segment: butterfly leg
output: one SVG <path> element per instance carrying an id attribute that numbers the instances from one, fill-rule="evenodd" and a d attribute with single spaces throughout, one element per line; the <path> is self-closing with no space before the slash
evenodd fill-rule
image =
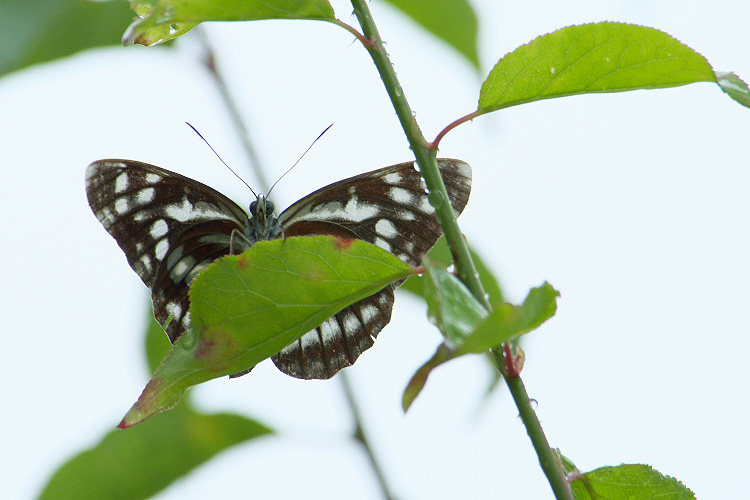
<path id="1" fill-rule="evenodd" d="M 229 250 L 230 255 L 234 255 L 242 253 L 243 251 L 252 246 L 252 243 L 246 236 L 236 229 L 233 229 L 230 235 L 230 239 Z"/>

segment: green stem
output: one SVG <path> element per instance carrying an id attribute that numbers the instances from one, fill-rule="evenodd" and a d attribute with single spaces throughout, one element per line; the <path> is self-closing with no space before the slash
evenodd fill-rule
<path id="1" fill-rule="evenodd" d="M 360 443 L 366 452 L 370 462 L 371 467 L 374 471 L 384 497 L 387 500 L 392 500 L 395 498 L 389 489 L 387 481 L 381 468 L 375 456 L 374 451 L 364 431 L 362 419 L 346 370 L 342 370 L 338 375 L 339 380 L 341 380 L 344 390 L 347 402 L 353 415 L 355 422 L 354 438 Z"/>
<path id="2" fill-rule="evenodd" d="M 366 0 L 351 0 L 355 14 L 367 39 L 371 44 L 365 45 L 374 62 L 384 84 L 428 188 L 431 201 L 438 200 L 445 201 L 449 199 L 436 162 L 437 150 L 425 140 L 398 80 L 392 64 L 387 54 Z M 515 370 L 510 377 L 505 362 L 514 363 L 512 357 L 506 359 L 503 354 L 492 350 L 489 354 L 496 367 L 506 379 L 512 396 L 538 456 L 543 470 L 557 498 L 572 500 L 573 496 L 560 461 L 548 443 L 522 381 Z M 449 202 L 437 202 L 435 206 L 438 219 L 444 231 L 454 259 L 459 278 L 489 312 L 491 307 L 469 252 L 468 246 L 461 232 Z M 464 120 L 472 119 L 470 114 Z"/>
<path id="3" fill-rule="evenodd" d="M 437 152 L 424 137 L 418 125 L 413 112 L 406 98 L 373 19 L 366 0 L 352 0 L 355 14 L 363 30 L 364 35 L 373 44 L 365 46 L 371 56 L 382 79 L 425 181 L 439 221 L 443 229 L 454 259 L 459 278 L 487 310 L 492 309 L 481 283 L 466 242 L 455 218 L 444 183 L 439 171 L 436 158 Z"/>

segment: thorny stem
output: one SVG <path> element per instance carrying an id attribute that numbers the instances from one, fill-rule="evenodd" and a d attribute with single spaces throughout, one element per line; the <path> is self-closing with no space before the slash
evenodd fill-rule
<path id="1" fill-rule="evenodd" d="M 264 170 L 249 138 L 235 102 L 232 98 L 224 81 L 214 64 L 215 58 L 211 47 L 205 35 L 200 28 L 195 29 L 200 33 L 200 38 L 205 54 L 205 63 L 211 74 L 215 83 L 219 89 L 225 105 L 232 119 L 237 134 L 241 137 L 247 153 L 255 172 L 256 176 L 263 186 L 268 188 L 269 184 L 266 180 Z M 390 491 L 386 479 L 378 463 L 371 446 L 363 429 L 361 416 L 355 400 L 350 383 L 345 372 L 341 372 L 338 377 L 342 383 L 347 401 L 355 421 L 355 430 L 354 437 L 366 451 L 372 469 L 379 483 L 386 500 L 395 500 Z"/>
<path id="2" fill-rule="evenodd" d="M 395 496 L 390 491 L 384 474 L 375 456 L 374 451 L 364 431 L 362 418 L 351 385 L 349 378 L 345 370 L 339 373 L 338 377 L 342 382 L 347 402 L 350 408 L 355 421 L 355 426 L 354 437 L 362 446 L 366 452 L 370 463 L 382 491 L 383 495 L 386 500 L 394 500 Z"/>
<path id="3" fill-rule="evenodd" d="M 374 62 L 388 93 L 426 183 L 432 200 L 449 200 L 436 160 L 436 145 L 451 126 L 438 136 L 433 144 L 428 143 L 421 132 L 396 75 L 368 6 L 367 0 L 351 0 L 356 15 L 364 34 L 371 44 L 365 45 Z M 560 461 L 555 453 L 550 447 L 520 376 L 515 372 L 511 377 L 506 368 L 503 352 L 491 350 L 488 354 L 496 367 L 506 380 L 510 391 L 540 461 L 541 466 L 557 499 L 573 500 L 573 496 Z M 439 202 L 434 204 L 439 221 L 444 230 L 460 279 L 487 310 L 491 311 L 491 306 L 480 281 L 466 242 L 454 216 L 450 203 Z M 453 125 L 455 126 L 474 117 L 468 115 Z"/>

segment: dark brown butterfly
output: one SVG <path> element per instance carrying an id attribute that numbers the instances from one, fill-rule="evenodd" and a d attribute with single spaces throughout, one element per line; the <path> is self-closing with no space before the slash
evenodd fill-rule
<path id="1" fill-rule="evenodd" d="M 273 204 L 261 194 L 249 205 L 250 216 L 238 205 L 217 191 L 197 181 L 155 166 L 131 160 L 100 160 L 91 164 L 86 171 L 86 191 L 92 211 L 124 251 L 130 265 L 150 290 L 156 319 L 163 325 L 172 317 L 165 330 L 173 343 L 190 325 L 188 289 L 192 279 L 212 261 L 230 253 L 240 253 L 257 241 L 292 236 L 322 234 L 365 240 L 391 252 L 410 265 L 417 266 L 442 234 L 434 209 L 429 203 L 424 182 L 413 162 L 395 165 L 342 180 L 311 193 L 289 207 L 276 218 Z M 361 353 L 373 345 L 374 339 L 390 320 L 397 283 L 344 309 L 272 357 L 277 367 L 286 374 L 303 379 L 327 379 L 355 361 Z M 468 201 L 471 185 L 471 167 L 460 160 L 440 159 L 438 163 L 455 213 L 460 214 Z"/>

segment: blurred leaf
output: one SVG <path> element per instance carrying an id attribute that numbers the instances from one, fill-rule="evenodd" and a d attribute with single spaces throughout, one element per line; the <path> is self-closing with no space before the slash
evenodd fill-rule
<path id="1" fill-rule="evenodd" d="M 437 349 L 434 355 L 417 370 L 410 380 L 404 391 L 402 399 L 402 408 L 405 413 L 424 387 L 431 371 L 438 366 L 447 361 L 453 358 L 453 350 L 445 344 L 440 344 Z"/>
<path id="2" fill-rule="evenodd" d="M 129 26 L 123 38 L 123 43 L 136 43 L 148 46 L 173 39 L 186 33 L 202 22 L 211 21 L 241 21 L 275 19 L 301 19 L 334 21 L 335 17 L 333 9 L 327 0 L 131 0 L 131 6 L 139 18 Z"/>
<path id="3" fill-rule="evenodd" d="M 414 270 L 391 253 L 363 241 L 337 238 L 329 236 L 305 236 L 258 242 L 241 255 L 224 257 L 214 262 L 193 281 L 190 291 L 192 329 L 181 336 L 160 366 L 136 403 L 121 422 L 120 427 L 128 427 L 175 405 L 186 389 L 193 385 L 215 378 L 244 371 L 277 352 L 345 307 L 377 292 L 390 283 L 408 277 Z"/>
<path id="4" fill-rule="evenodd" d="M 507 303 L 497 306 L 489 316 L 477 326 L 473 333 L 456 349 L 456 356 L 471 353 L 481 353 L 537 328 L 548 319 L 554 316 L 557 307 L 556 300 L 561 294 L 549 284 L 545 282 L 541 287 L 532 288 L 521 306 L 517 306 Z"/>
<path id="5" fill-rule="evenodd" d="M 403 12 L 426 30 L 439 38 L 463 55 L 475 68 L 479 70 L 478 39 L 478 21 L 477 16 L 471 4 L 466 0 L 432 0 L 428 2 L 421 0 L 384 0 Z"/>
<path id="6" fill-rule="evenodd" d="M 518 306 L 506 303 L 498 305 L 489 315 L 479 312 L 476 307 L 482 308 L 480 304 L 469 305 L 467 297 L 473 298 L 465 287 L 452 275 L 444 270 L 430 266 L 428 261 L 427 268 L 426 294 L 430 312 L 446 341 L 438 347 L 435 354 L 416 371 L 407 385 L 402 398 L 402 406 L 405 412 L 423 388 L 431 371 L 442 364 L 463 355 L 483 353 L 489 349 L 513 340 L 519 336 L 538 327 L 545 321 L 554 315 L 556 308 L 556 299 L 560 294 L 546 282 L 540 287 L 532 289 L 522 305 Z M 520 353 L 520 363 L 523 364 L 523 353 L 516 345 L 514 350 Z"/>
<path id="7" fill-rule="evenodd" d="M 52 477 L 41 494 L 41 500 L 68 500 L 116 498 L 122 500 L 148 498 L 222 451 L 239 443 L 272 433 L 271 429 L 256 421 L 236 415 L 226 414 L 205 415 L 197 412 L 184 403 L 172 411 L 158 416 L 135 428 L 126 430 L 114 430 L 107 434 L 102 441 L 68 461 Z"/>
<path id="8" fill-rule="evenodd" d="M 574 495 L 577 500 L 596 500 L 600 499 L 615 500 L 630 500 L 634 499 L 643 500 L 662 500 L 666 499 L 675 500 L 696 500 L 693 492 L 678 480 L 661 474 L 648 465 L 636 464 L 624 464 L 613 467 L 603 467 L 576 477 L 572 484 Z"/>
<path id="9" fill-rule="evenodd" d="M 497 279 L 485 264 L 481 258 L 474 250 L 470 248 L 472 259 L 478 272 L 485 291 L 489 296 L 491 304 L 498 304 L 504 302 L 504 296 Z M 446 266 L 450 265 L 452 258 L 448 244 L 444 236 L 441 236 L 434 247 L 430 250 L 427 256 L 433 263 L 440 263 Z M 424 282 L 425 278 L 422 276 L 412 276 L 398 289 L 406 291 L 423 298 L 425 297 L 424 290 Z"/>
<path id="10" fill-rule="evenodd" d="M 89 48 L 119 44 L 123 31 L 132 20 L 133 15 L 125 1 L 53 0 L 1 0 L 0 5 L 0 76 L 32 65 L 66 57 Z"/>
<path id="11" fill-rule="evenodd" d="M 472 333 L 479 322 L 488 316 L 488 313 L 460 280 L 446 270 L 439 267 L 432 266 L 429 261 L 425 260 L 425 266 L 427 270 L 425 274 L 425 295 L 428 306 L 428 316 L 431 322 L 437 326 L 450 345 L 461 345 L 468 336 Z"/>
<path id="12" fill-rule="evenodd" d="M 734 73 L 716 73 L 719 87 L 733 99 L 744 106 L 750 107 L 750 90 L 747 84 Z"/>
<path id="13" fill-rule="evenodd" d="M 696 82 L 717 82 L 714 72 L 705 58 L 669 35 L 656 29 L 621 23 L 603 22 L 563 28 L 542 36 L 506 55 L 495 65 L 481 89 L 478 112 L 484 113 L 507 107 L 543 99 L 588 93 L 617 92 L 640 89 L 654 89 L 678 86 Z"/>

